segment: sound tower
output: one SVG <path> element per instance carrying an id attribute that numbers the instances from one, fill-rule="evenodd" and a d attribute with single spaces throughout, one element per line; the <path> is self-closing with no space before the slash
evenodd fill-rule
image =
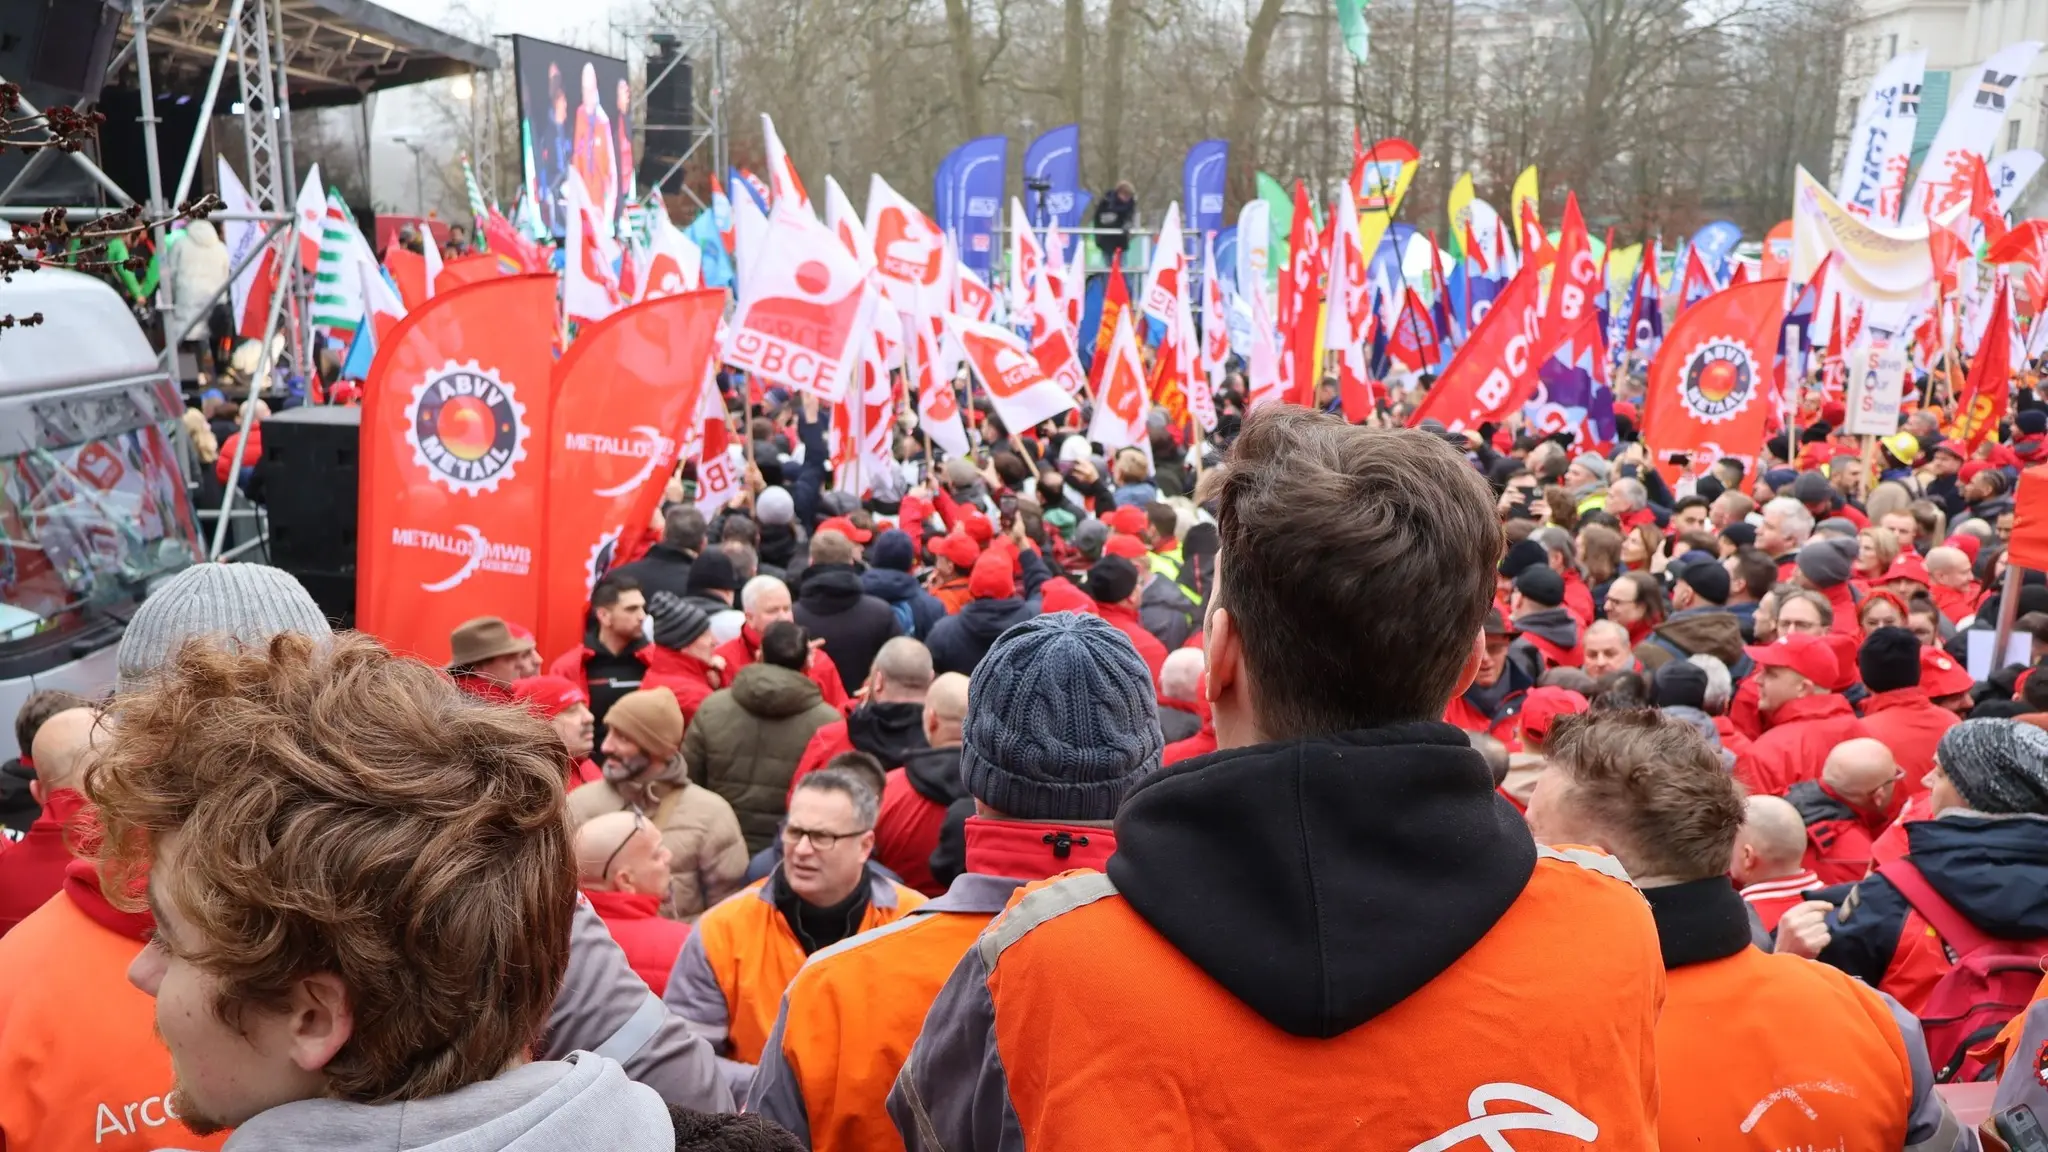
<path id="1" fill-rule="evenodd" d="M 673 37 L 659 34 L 653 37 L 653 49 L 645 61 L 644 88 L 646 99 L 644 142 L 636 180 L 642 186 L 652 187 L 667 173 L 666 190 L 673 191 L 682 184 L 682 170 L 671 171 L 688 149 L 695 135 L 693 120 L 693 69 L 687 57 L 677 61 L 678 45 Z"/>
<path id="2" fill-rule="evenodd" d="M 262 456 L 257 467 L 258 484 L 268 511 L 270 563 L 295 575 L 329 617 L 352 628 L 355 614 L 360 407 L 314 406 L 286 409 L 265 419 L 261 429 Z"/>

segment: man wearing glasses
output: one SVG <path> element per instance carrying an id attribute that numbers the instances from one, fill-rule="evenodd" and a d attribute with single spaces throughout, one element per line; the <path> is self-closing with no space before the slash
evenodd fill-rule
<path id="1" fill-rule="evenodd" d="M 735 1098 L 742 1099 L 770 1035 L 785 990 L 809 956 L 848 937 L 890 923 L 926 901 L 918 892 L 883 878 L 869 867 L 880 798 L 864 780 L 844 770 L 827 768 L 803 776 L 792 795 L 781 836 L 783 859 L 776 871 L 704 913 L 668 979 L 665 1003 L 718 1049 Z"/>

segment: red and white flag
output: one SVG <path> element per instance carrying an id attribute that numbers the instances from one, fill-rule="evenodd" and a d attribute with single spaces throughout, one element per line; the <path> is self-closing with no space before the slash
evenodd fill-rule
<path id="1" fill-rule="evenodd" d="M 1106 353 L 1100 389 L 1087 438 L 1101 444 L 1110 455 L 1125 447 L 1139 447 L 1150 460 L 1150 442 L 1146 424 L 1148 411 L 1146 379 L 1132 324 L 1132 313 L 1126 309 L 1117 316 L 1111 341 Z"/>
<path id="2" fill-rule="evenodd" d="M 834 178 L 828 175 L 826 179 L 825 204 L 825 224 L 866 269 L 874 267 L 874 257 L 866 228 L 843 190 Z"/>
<path id="3" fill-rule="evenodd" d="M 900 311 L 907 315 L 934 317 L 952 308 L 949 253 L 944 235 L 932 220 L 890 186 L 877 174 L 870 179 L 865 226 L 882 287 Z"/>
<path id="4" fill-rule="evenodd" d="M 1215 258 L 1214 233 L 1204 236 L 1204 264 L 1202 316 L 1202 368 L 1212 389 L 1222 387 L 1230 350 L 1229 329 L 1224 299 L 1222 278 Z"/>
<path id="5" fill-rule="evenodd" d="M 970 367 L 988 393 L 996 414 L 1008 430 L 1025 430 L 1077 406 L 1063 385 L 1049 378 L 1015 333 L 1004 327 L 955 315 L 947 318 L 949 329 Z"/>
<path id="6" fill-rule="evenodd" d="M 1246 407 L 1248 411 L 1267 403 L 1285 399 L 1285 380 L 1283 376 L 1281 350 L 1276 324 L 1267 307 L 1266 292 L 1255 290 L 1246 295 L 1252 315 L 1251 345 L 1246 357 L 1248 394 Z"/>
<path id="7" fill-rule="evenodd" d="M 951 312 L 982 322 L 988 321 L 994 314 L 996 299 L 994 293 L 973 270 L 960 261 L 952 250 L 952 242 L 949 236 L 946 242 L 948 248 L 949 264 L 955 271 Z"/>
<path id="8" fill-rule="evenodd" d="M 764 378 L 836 403 L 844 393 L 851 371 L 860 359 L 860 341 L 868 334 L 878 293 L 857 260 L 806 207 L 780 203 L 774 208 L 760 252 L 749 271 L 748 291 L 732 321 L 731 337 L 725 350 L 725 361 Z"/>
<path id="9" fill-rule="evenodd" d="M 702 253 L 700 247 L 669 220 L 666 210 L 657 205 L 651 210 L 652 224 L 649 244 L 637 252 L 644 262 L 637 271 L 636 300 L 656 299 L 698 289 L 702 284 Z"/>
<path id="10" fill-rule="evenodd" d="M 1086 385 L 1086 375 L 1080 366 L 1075 335 L 1067 325 L 1065 310 L 1055 293 L 1049 277 L 1041 275 L 1032 290 L 1030 311 L 1031 333 L 1030 342 L 1032 353 L 1047 376 L 1057 382 L 1071 394 L 1079 394 Z"/>
<path id="11" fill-rule="evenodd" d="M 808 210 L 810 206 L 807 194 L 795 169 L 784 148 L 770 116 L 764 112 L 761 116 L 771 192 L 771 209 L 786 201 L 793 206 Z"/>
<path id="12" fill-rule="evenodd" d="M 318 166 L 316 162 L 310 166 L 295 203 L 295 213 L 298 219 L 298 252 L 303 270 L 309 274 L 316 272 L 327 207 L 326 193 L 322 185 Z"/>
<path id="13" fill-rule="evenodd" d="M 242 269 L 231 283 L 230 302 L 237 333 L 260 340 L 268 320 L 269 306 L 278 281 L 277 241 L 272 243 L 255 259 L 248 259 L 262 238 L 264 227 L 260 222 L 227 220 L 221 223 L 220 234 L 232 267 L 239 264 Z M 258 208 L 227 161 L 221 157 L 217 162 L 219 193 L 228 214 L 256 214 Z M 312 224 L 312 238 L 316 260 L 320 225 L 325 213 L 323 200 Z"/>
<path id="14" fill-rule="evenodd" d="M 1204 433 L 1215 432 L 1218 419 L 1211 386 L 1201 364 L 1202 348 L 1195 327 L 1185 279 L 1183 279 L 1175 300 L 1174 342 L 1177 354 L 1176 366 L 1187 402 L 1189 412 Z"/>
<path id="15" fill-rule="evenodd" d="M 606 318 L 623 305 L 615 270 L 620 260 L 616 244 L 599 227 L 599 212 L 589 197 L 579 174 L 572 168 L 564 181 L 565 219 L 564 264 L 562 295 L 565 314 L 574 321 L 593 322 Z"/>
<path id="16" fill-rule="evenodd" d="M 700 454 L 696 470 L 697 488 L 694 503 L 707 520 L 714 518 L 740 494 L 744 486 L 745 462 L 742 446 L 734 443 L 724 414 L 717 402 L 718 390 L 713 384 L 706 387 L 705 394 L 715 414 L 705 416 L 702 426 Z"/>
<path id="17" fill-rule="evenodd" d="M 1035 287 L 1045 271 L 1046 256 L 1022 203 L 1017 197 L 1010 199 L 1010 253 L 1007 298 L 1011 315 L 1020 318 L 1030 314 Z"/>
<path id="18" fill-rule="evenodd" d="M 769 234 L 769 219 L 750 194 L 733 197 L 731 209 L 733 223 L 734 289 L 736 300 L 745 301 L 753 292 L 752 265 L 767 247 Z"/>
<path id="19" fill-rule="evenodd" d="M 1169 205 L 1159 232 L 1141 288 L 1139 307 L 1146 316 L 1170 325 L 1174 322 L 1174 295 L 1179 289 L 1185 274 L 1184 244 L 1179 205 L 1175 201 Z"/>
<path id="20" fill-rule="evenodd" d="M 942 321 L 933 320 L 917 322 L 917 411 L 919 424 L 930 439 L 950 456 L 966 457 L 971 450 L 959 409 L 954 384 L 961 359 L 957 343 L 945 336 Z"/>

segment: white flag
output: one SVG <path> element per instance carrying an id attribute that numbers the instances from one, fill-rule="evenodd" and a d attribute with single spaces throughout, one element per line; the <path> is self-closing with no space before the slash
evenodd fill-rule
<path id="1" fill-rule="evenodd" d="M 1183 236 L 1178 202 L 1170 203 L 1153 249 L 1141 289 L 1139 305 L 1144 315 L 1170 325 L 1174 322 L 1173 311 L 1174 295 L 1184 275 Z"/>
<path id="2" fill-rule="evenodd" d="M 1076 406 L 1074 400 L 1060 384 L 1050 379 L 1014 332 L 998 325 L 974 321 L 958 316 L 947 316 L 947 325 L 974 373 L 988 393 L 995 411 L 1006 428 L 1019 433 Z"/>
<path id="3" fill-rule="evenodd" d="M 786 201 L 794 206 L 809 210 L 809 201 L 798 175 L 783 146 L 771 117 L 766 113 L 761 113 L 769 179 L 772 196 L 771 209 Z"/>
<path id="4" fill-rule="evenodd" d="M 920 321 L 915 325 L 917 341 L 917 411 L 919 424 L 932 441 L 951 457 L 967 457 L 970 447 L 959 409 L 954 384 L 961 358 L 957 344 L 943 336 L 943 329 L 938 323 Z"/>
<path id="5" fill-rule="evenodd" d="M 1150 444 L 1147 426 L 1148 405 L 1146 380 L 1133 329 L 1131 311 L 1126 309 L 1118 312 L 1109 348 L 1100 354 L 1108 356 L 1088 435 L 1090 440 L 1101 444 L 1111 456 L 1124 447 L 1139 447 L 1150 460 Z"/>
<path id="6" fill-rule="evenodd" d="M 876 267 L 884 288 L 899 310 L 908 315 L 935 317 L 951 308 L 951 277 L 945 238 L 935 223 L 877 175 L 871 176 L 865 223 Z"/>
<path id="7" fill-rule="evenodd" d="M 2019 149 L 2000 154 L 1991 161 L 1988 176 L 1996 196 L 1999 211 L 2010 216 L 2016 202 L 2043 166 L 2044 160 L 2042 153 L 2031 149 Z"/>
<path id="8" fill-rule="evenodd" d="M 1981 161 L 1990 153 L 2004 124 L 2022 107 L 2021 82 L 2028 74 L 2042 45 L 2039 41 L 2022 41 L 2000 50 L 1974 71 L 1963 73 L 1970 81 L 1952 100 L 1904 206 L 1903 224 L 1918 225 L 1945 207 L 1968 197 L 1967 164 L 1971 158 Z"/>
<path id="9" fill-rule="evenodd" d="M 1924 50 L 1899 54 L 1881 68 L 1860 104 L 1852 127 L 1835 189 L 1845 208 L 1860 217 L 1888 225 L 1897 219 L 1920 109 L 1926 54 Z"/>
<path id="10" fill-rule="evenodd" d="M 856 259 L 806 207 L 784 202 L 774 207 L 758 254 L 750 258 L 747 291 L 734 317 L 725 360 L 764 378 L 836 403 L 844 393 L 850 373 L 860 358 L 860 342 L 869 330 L 878 293 Z"/>
<path id="11" fill-rule="evenodd" d="M 600 212 L 590 199 L 579 175 L 572 165 L 563 184 L 565 234 L 564 238 L 562 302 L 565 314 L 572 319 L 589 323 L 607 318 L 622 305 L 616 272 L 619 254 L 615 244 L 604 233 L 599 223 Z"/>

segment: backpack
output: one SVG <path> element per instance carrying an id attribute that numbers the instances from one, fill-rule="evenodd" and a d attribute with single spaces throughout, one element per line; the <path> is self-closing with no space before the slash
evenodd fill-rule
<path id="1" fill-rule="evenodd" d="M 900 627 L 902 636 L 915 638 L 918 634 L 910 600 L 891 602 L 889 605 Z"/>
<path id="2" fill-rule="evenodd" d="M 1993 1040 L 2011 1019 L 2027 1009 L 2042 981 L 2048 939 L 2021 941 L 1999 939 L 1985 934 L 1937 893 L 1911 859 L 1902 857 L 1885 863 L 1876 869 L 1937 932 L 1954 965 L 1933 987 L 1919 1015 L 1937 1083 L 1966 1082 L 1994 1079 L 1998 1073 L 1997 1060 L 1971 1051 Z"/>

